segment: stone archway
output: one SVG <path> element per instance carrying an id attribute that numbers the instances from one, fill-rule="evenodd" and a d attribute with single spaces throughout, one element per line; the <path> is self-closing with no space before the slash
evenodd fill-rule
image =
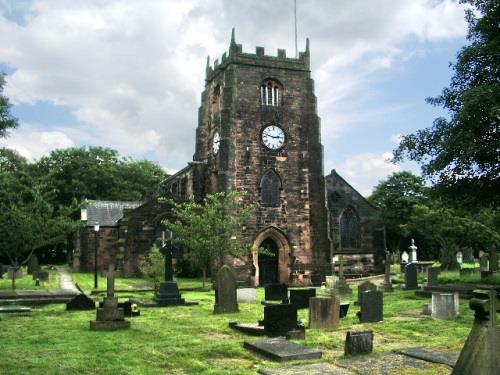
<path id="1" fill-rule="evenodd" d="M 254 286 L 259 286 L 261 277 L 260 272 L 260 266 L 266 267 L 266 272 L 268 272 L 275 267 L 277 268 L 277 273 L 275 281 L 281 283 L 289 284 L 290 276 L 290 246 L 287 238 L 282 231 L 274 227 L 268 227 L 259 233 L 254 241 L 254 245 L 258 247 L 262 246 L 264 247 L 271 246 L 271 252 L 275 252 L 277 257 L 276 259 L 269 259 L 270 256 L 260 255 L 256 252 L 253 253 L 253 264 L 255 268 Z M 260 262 L 259 261 L 259 256 L 261 257 Z M 265 276 L 266 280 L 269 276 Z"/>

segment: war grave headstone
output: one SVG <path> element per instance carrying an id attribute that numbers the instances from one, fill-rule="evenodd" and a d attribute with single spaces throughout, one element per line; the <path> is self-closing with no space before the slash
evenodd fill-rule
<path id="1" fill-rule="evenodd" d="M 458 317 L 459 313 L 459 296 L 458 292 L 452 293 L 442 293 L 436 292 L 432 294 L 432 317 L 438 319 L 452 319 Z"/>
<path id="2" fill-rule="evenodd" d="M 244 348 L 253 351 L 270 359 L 278 361 L 303 360 L 322 358 L 322 352 L 316 349 L 307 347 L 293 343 L 282 338 L 271 338 L 251 342 L 245 341 L 244 344 Z"/>
<path id="3" fill-rule="evenodd" d="M 270 301 L 278 301 L 281 303 L 288 303 L 288 286 L 285 284 L 269 284 L 264 286 L 265 292 L 265 301 L 267 301 L 262 303 L 265 304 Z"/>
<path id="4" fill-rule="evenodd" d="M 383 321 L 383 293 L 380 291 L 376 291 L 370 290 L 361 293 L 360 298 L 360 310 L 357 314 L 361 324 L 362 323 L 378 322 Z"/>
<path id="5" fill-rule="evenodd" d="M 374 335 L 372 330 L 351 330 L 347 332 L 345 342 L 344 355 L 346 356 L 362 354 L 370 354 L 373 350 L 373 339 Z"/>
<path id="6" fill-rule="evenodd" d="M 28 262 L 27 269 L 27 273 L 31 275 L 40 270 L 40 267 L 38 258 L 35 253 L 30 258 Z"/>
<path id="7" fill-rule="evenodd" d="M 474 297 L 470 300 L 469 305 L 475 314 L 473 326 L 456 362 L 451 375 L 473 375 L 477 374 L 486 375 L 498 375 L 499 371 L 500 345 L 500 329 L 497 325 L 496 318 L 497 292 L 492 288 L 488 290 L 474 290 Z"/>
<path id="8" fill-rule="evenodd" d="M 340 299 L 334 295 L 333 297 L 327 298 L 314 297 L 310 299 L 309 314 L 309 328 L 335 328 L 339 325 L 340 313 Z"/>
<path id="9" fill-rule="evenodd" d="M 410 263 L 405 266 L 404 272 L 405 270 L 405 282 L 404 289 L 407 290 L 411 290 L 418 289 L 417 267 L 415 264 Z"/>
<path id="10" fill-rule="evenodd" d="M 115 289 L 114 284 L 115 278 L 114 265 L 110 263 L 107 275 L 107 295 L 104 299 L 103 307 L 97 309 L 97 317 L 95 321 L 90 321 L 90 330 L 107 330 L 126 329 L 130 328 L 130 321 L 124 320 L 124 309 L 118 307 L 118 298 L 114 296 L 114 291 Z"/>
<path id="11" fill-rule="evenodd" d="M 439 274 L 440 272 L 440 268 L 438 267 L 428 267 L 427 270 L 427 282 L 426 286 L 435 286 L 439 284 L 438 279 Z"/>
<path id="12" fill-rule="evenodd" d="M 237 288 L 236 277 L 230 267 L 224 264 L 219 270 L 216 275 L 215 296 L 215 300 L 214 313 L 218 314 L 238 312 L 237 294 L 236 289 Z"/>
<path id="13" fill-rule="evenodd" d="M 392 292 L 393 290 L 392 282 L 391 277 L 391 261 L 392 257 L 390 252 L 386 250 L 385 252 L 384 277 L 383 291 L 386 292 Z M 359 290 L 358 288 L 358 292 L 359 294 Z M 358 299 L 359 301 L 359 297 L 358 295 Z"/>
<path id="14" fill-rule="evenodd" d="M 174 251 L 177 249 L 173 246 L 172 241 L 168 241 L 161 249 L 165 259 L 165 277 L 164 282 L 160 283 L 158 291 L 156 294 L 154 299 L 158 306 L 167 307 L 165 306 L 170 306 L 185 305 L 185 300 L 181 296 L 177 283 L 173 279 L 173 265 L 172 260 Z"/>
<path id="15" fill-rule="evenodd" d="M 254 288 L 238 288 L 237 291 L 237 302 L 240 303 L 251 303 L 256 302 L 256 289 Z"/>
<path id="16" fill-rule="evenodd" d="M 294 305 L 299 309 L 308 308 L 309 306 L 309 299 L 316 296 L 316 289 L 314 288 L 307 288 L 305 289 L 291 289 L 289 290 L 290 296 L 290 303 Z"/>
<path id="17" fill-rule="evenodd" d="M 355 305 L 359 305 L 361 297 L 360 298 L 362 292 L 369 291 L 377 290 L 377 286 L 369 281 L 365 281 L 358 286 L 357 297 L 358 298 L 356 302 L 355 300 Z"/>
<path id="18" fill-rule="evenodd" d="M 345 278 L 343 269 L 344 265 L 344 260 L 342 255 L 340 255 L 339 258 L 339 263 L 338 280 L 337 280 L 335 285 L 334 290 L 337 294 L 344 295 L 348 295 L 352 294 L 352 291 L 347 282 Z"/>

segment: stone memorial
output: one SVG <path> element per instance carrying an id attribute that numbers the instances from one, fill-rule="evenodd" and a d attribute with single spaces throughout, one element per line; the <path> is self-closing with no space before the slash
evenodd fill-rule
<path id="1" fill-rule="evenodd" d="M 80 293 L 69 301 L 66 305 L 66 310 L 69 311 L 78 311 L 93 310 L 96 308 L 95 303 L 95 301 L 83 293 Z"/>
<path id="2" fill-rule="evenodd" d="M 158 306 L 174 306 L 181 305 L 185 304 L 185 300 L 181 296 L 177 283 L 173 279 L 173 266 L 172 262 L 173 252 L 176 250 L 173 246 L 171 241 L 170 241 L 162 247 L 161 251 L 165 258 L 165 277 L 164 282 L 160 283 L 160 285 L 154 299 Z"/>
<path id="3" fill-rule="evenodd" d="M 277 304 L 275 305 L 269 305 L 264 307 L 264 316 L 263 323 L 265 334 L 271 337 L 278 336 L 284 336 L 297 328 L 298 317 L 296 305 L 288 304 Z"/>
<path id="4" fill-rule="evenodd" d="M 288 303 L 288 286 L 285 284 L 269 284 L 264 286 L 265 292 L 265 301 L 279 301 L 284 303 Z"/>
<path id="5" fill-rule="evenodd" d="M 438 279 L 439 274 L 440 272 L 440 268 L 438 267 L 428 267 L 427 270 L 427 286 L 435 286 L 439 284 Z"/>
<path id="6" fill-rule="evenodd" d="M 360 298 L 362 292 L 368 291 L 372 291 L 377 290 L 377 286 L 369 281 L 365 281 L 358 286 L 357 297 L 358 298 L 355 304 L 358 305 L 359 305 L 361 297 Z"/>
<path id="7" fill-rule="evenodd" d="M 27 273 L 31 275 L 40 270 L 39 261 L 37 256 L 35 255 L 37 254 L 32 254 L 28 262 L 27 269 Z"/>
<path id="8" fill-rule="evenodd" d="M 406 264 L 407 263 L 408 263 L 410 257 L 409 256 L 407 252 L 405 251 L 403 251 L 401 258 L 401 262 Z"/>
<path id="9" fill-rule="evenodd" d="M 417 268 L 416 264 L 415 264 L 410 263 L 406 265 L 404 270 L 405 274 L 405 289 L 407 290 L 411 290 L 418 289 L 418 285 Z"/>
<path id="10" fill-rule="evenodd" d="M 485 253 L 483 253 L 479 258 L 480 267 L 480 271 L 482 272 L 487 271 L 489 270 L 488 261 L 488 255 Z"/>
<path id="11" fill-rule="evenodd" d="M 256 289 L 254 288 L 238 288 L 237 291 L 237 302 L 240 303 L 249 303 L 256 302 Z"/>
<path id="12" fill-rule="evenodd" d="M 338 279 L 335 285 L 334 292 L 341 295 L 348 295 L 352 294 L 352 291 L 347 282 L 344 276 L 343 269 L 344 264 L 344 260 L 342 255 L 340 255 L 339 258 L 339 271 Z"/>
<path id="13" fill-rule="evenodd" d="M 370 290 L 361 293 L 360 298 L 360 310 L 358 313 L 358 317 L 361 323 L 367 323 L 378 322 L 383 321 L 383 292 Z"/>
<path id="14" fill-rule="evenodd" d="M 391 277 L 391 261 L 392 257 L 390 252 L 387 249 L 385 252 L 384 277 L 383 290 L 385 292 L 392 292 L 393 290 L 392 282 Z M 359 294 L 358 296 L 358 302 L 359 300 Z M 359 288 L 358 290 L 358 295 L 359 293 Z"/>
<path id="15" fill-rule="evenodd" d="M 458 264 L 461 265 L 463 262 L 463 253 L 460 251 L 459 250 L 456 254 L 456 259 Z"/>
<path id="16" fill-rule="evenodd" d="M 310 299 L 309 314 L 309 328 L 335 328 L 339 325 L 340 313 L 340 299 L 336 296 L 328 298 L 323 298 L 313 297 Z"/>
<path id="17" fill-rule="evenodd" d="M 438 319 L 453 319 L 459 316 L 459 296 L 458 292 L 452 293 L 445 293 L 434 292 L 432 295 L 432 317 Z"/>
<path id="18" fill-rule="evenodd" d="M 124 309 L 118 307 L 118 298 L 114 296 L 114 284 L 115 278 L 114 265 L 110 263 L 107 275 L 107 295 L 104 299 L 102 308 L 97 308 L 97 316 L 96 320 L 90 322 L 90 330 L 109 330 L 126 329 L 130 328 L 130 321 L 124 320 Z"/>
<path id="19" fill-rule="evenodd" d="M 344 354 L 346 356 L 362 354 L 370 354 L 373 350 L 373 330 L 349 330 L 346 335 Z"/>
<path id="20" fill-rule="evenodd" d="M 345 318 L 347 315 L 350 303 L 346 302 L 348 303 L 340 303 L 340 307 L 339 316 L 341 318 Z"/>
<path id="21" fill-rule="evenodd" d="M 251 342 L 244 341 L 244 348 L 251 350 L 273 360 L 279 361 L 300 360 L 316 359 L 321 358 L 322 354 L 319 350 L 305 347 L 286 340 L 282 338 L 273 338 L 269 339 L 265 339 Z"/>
<path id="22" fill-rule="evenodd" d="M 118 308 L 122 308 L 124 312 L 124 316 L 127 317 L 135 317 L 140 316 L 140 311 L 137 306 L 137 304 L 136 304 L 129 300 L 130 301 L 120 302 L 118 304 Z M 104 306 L 103 302 L 99 302 L 99 307 L 104 307 Z"/>
<path id="23" fill-rule="evenodd" d="M 297 309 L 309 308 L 309 299 L 316 296 L 316 289 L 314 288 L 307 288 L 305 289 L 291 289 L 289 290 L 290 296 L 290 304 L 296 305 Z"/>
<path id="24" fill-rule="evenodd" d="M 335 276 L 327 276 L 329 275 L 325 276 L 325 284 L 326 288 L 331 289 L 333 289 L 335 285 L 336 281 L 337 281 Z"/>
<path id="25" fill-rule="evenodd" d="M 418 247 L 415 245 L 413 237 L 411 240 L 411 244 L 408 249 L 409 249 L 409 263 L 418 262 L 417 255 L 417 251 Z"/>
<path id="26" fill-rule="evenodd" d="M 219 269 L 216 276 L 215 291 L 215 300 L 214 313 L 218 314 L 238 312 L 237 294 L 236 289 L 237 288 L 236 277 L 234 273 L 229 266 L 225 265 Z"/>
<path id="27" fill-rule="evenodd" d="M 474 263 L 475 260 L 474 259 L 473 249 L 470 247 L 468 247 L 463 249 L 463 262 L 466 263 Z"/>

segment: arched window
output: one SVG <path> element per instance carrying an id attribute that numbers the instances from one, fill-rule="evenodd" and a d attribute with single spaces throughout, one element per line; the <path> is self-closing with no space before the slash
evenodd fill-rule
<path id="1" fill-rule="evenodd" d="M 277 173 L 273 170 L 268 170 L 262 178 L 260 186 L 261 194 L 261 204 L 274 207 L 279 206 L 280 202 L 280 198 L 281 182 L 280 178 Z"/>
<path id="2" fill-rule="evenodd" d="M 360 229 L 359 220 L 357 215 L 353 208 L 349 207 L 343 212 L 340 220 L 340 224 L 341 244 L 342 249 L 355 248 L 359 248 Z"/>
<path id="3" fill-rule="evenodd" d="M 281 102 L 282 90 L 281 85 L 277 82 L 273 80 L 265 80 L 261 86 L 261 104 L 269 106 L 279 106 Z"/>

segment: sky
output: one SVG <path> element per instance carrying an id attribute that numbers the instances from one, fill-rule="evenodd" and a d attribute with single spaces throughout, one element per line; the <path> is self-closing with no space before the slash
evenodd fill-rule
<path id="1" fill-rule="evenodd" d="M 30 160 L 35 160 L 58 148 L 89 146 L 103 146 L 118 150 L 121 155 L 158 162 L 169 174 L 179 170 L 192 160 L 195 142 L 195 131 L 207 56 L 213 61 L 228 50 L 232 27 L 236 29 L 236 42 L 243 44 L 243 51 L 254 53 L 256 45 L 264 47 L 267 55 L 277 56 L 277 48 L 286 48 L 288 57 L 295 56 L 293 0 L 146 0 L 0 0 L 0 72 L 6 73 L 5 93 L 13 105 L 11 111 L 21 124 L 0 145 L 14 149 Z M 378 182 L 394 172 L 405 169 L 419 174 L 419 166 L 409 161 L 398 166 L 389 161 L 400 136 L 430 126 L 437 116 L 446 116 L 445 112 L 426 103 L 424 98 L 437 96 L 449 83 L 452 71 L 449 65 L 465 42 L 466 28 L 463 6 L 452 0 L 297 0 L 297 30 L 299 51 L 304 51 L 306 37 L 310 37 L 311 69 L 321 119 L 325 174 L 335 169 L 362 194 L 368 196 Z"/>

